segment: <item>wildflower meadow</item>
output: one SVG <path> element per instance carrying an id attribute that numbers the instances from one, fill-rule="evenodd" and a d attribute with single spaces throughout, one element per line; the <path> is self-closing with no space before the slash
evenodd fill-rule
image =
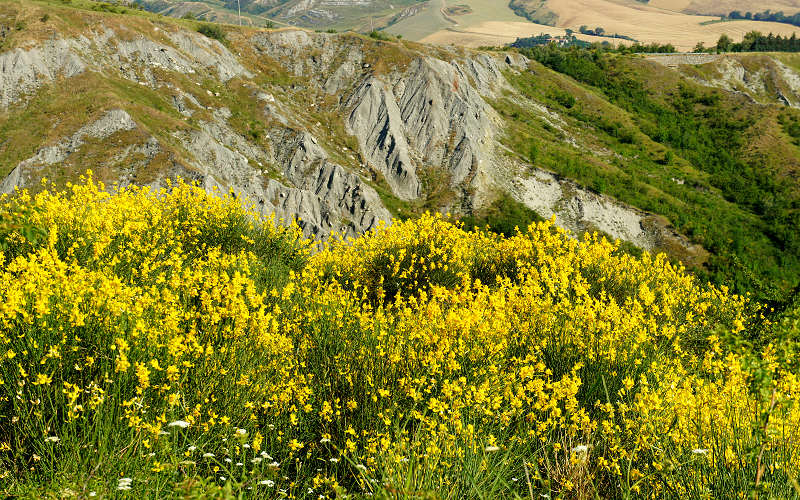
<path id="1" fill-rule="evenodd" d="M 0 201 L 0 494 L 28 498 L 554 498 L 790 498 L 800 496 L 800 391 L 795 346 L 800 333 L 800 313 L 780 312 L 699 281 L 663 255 L 632 256 L 597 234 L 576 238 L 545 220 L 506 238 L 483 230 L 466 231 L 443 214 L 384 225 L 356 239 L 305 240 L 297 224 L 260 217 L 234 197 L 212 194 L 178 181 L 163 189 L 105 186 L 88 178 L 61 191 L 46 185 L 37 193 L 19 192 Z"/>

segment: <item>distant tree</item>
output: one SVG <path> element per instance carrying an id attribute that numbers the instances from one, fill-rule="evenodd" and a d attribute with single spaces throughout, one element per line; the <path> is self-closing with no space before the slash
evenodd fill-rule
<path id="1" fill-rule="evenodd" d="M 605 32 L 604 28 L 600 27 L 596 27 L 594 31 L 597 36 L 602 36 Z"/>
<path id="2" fill-rule="evenodd" d="M 747 12 L 745 15 L 745 19 L 748 20 L 752 20 L 753 16 L 752 12 Z"/>
<path id="3" fill-rule="evenodd" d="M 264 25 L 265 28 L 269 29 L 273 29 L 276 27 L 275 23 L 271 20 L 267 20 Z"/>
<path id="4" fill-rule="evenodd" d="M 195 15 L 191 12 L 186 12 L 182 17 L 182 19 L 193 20 L 195 19 Z"/>
<path id="5" fill-rule="evenodd" d="M 732 19 L 737 20 L 742 19 L 744 18 L 741 12 L 737 10 L 738 11 L 733 11 L 729 14 L 729 18 Z"/>
<path id="6" fill-rule="evenodd" d="M 722 34 L 717 42 L 716 47 L 719 52 L 729 52 L 733 43 L 729 36 L 726 34 Z"/>
<path id="7" fill-rule="evenodd" d="M 707 49 L 702 41 L 697 43 L 692 52 L 699 53 L 707 52 Z"/>
<path id="8" fill-rule="evenodd" d="M 586 34 L 589 30 L 587 25 L 583 25 L 579 27 L 579 32 L 583 34 Z"/>

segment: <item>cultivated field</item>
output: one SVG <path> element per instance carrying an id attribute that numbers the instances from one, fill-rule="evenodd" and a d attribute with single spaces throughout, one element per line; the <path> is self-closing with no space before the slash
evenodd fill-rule
<path id="1" fill-rule="evenodd" d="M 544 33 L 556 36 L 565 34 L 565 29 L 533 23 L 521 20 L 515 21 L 488 21 L 464 27 L 454 27 L 436 32 L 424 38 L 421 42 L 444 45 L 455 45 L 471 47 L 490 46 L 498 46 L 513 42 L 520 37 L 529 37 Z M 576 35 L 581 39 L 593 42 L 597 41 L 610 40 L 607 38 L 582 35 Z"/>
<path id="2" fill-rule="evenodd" d="M 462 30 L 475 33 L 466 37 L 468 46 L 477 46 L 482 44 L 476 41 L 481 37 L 474 28 L 486 22 L 518 23 L 536 26 L 515 14 L 508 6 L 507 2 L 503 3 L 496 0 L 452 0 L 448 3 L 444 0 L 431 0 L 428 7 L 419 14 L 394 25 L 385 30 L 393 34 L 399 34 L 409 39 L 421 41 L 432 35 L 437 34 L 434 40 L 444 40 L 440 42 L 436 41 L 431 43 L 458 43 L 447 38 L 450 29 Z M 448 7 L 461 4 L 470 6 L 472 12 L 468 14 L 444 17 L 442 10 Z"/>
<path id="3" fill-rule="evenodd" d="M 439 31 L 420 32 L 410 38 L 429 43 L 459 45 L 473 47 L 488 45 L 501 45 L 512 42 L 517 38 L 547 33 L 554 35 L 564 34 L 566 27 L 577 31 L 583 24 L 591 28 L 602 27 L 608 33 L 617 33 L 629 36 L 643 43 L 672 43 L 678 50 L 687 51 L 693 49 L 700 40 L 707 46 L 714 45 L 723 33 L 738 41 L 749 31 L 758 31 L 789 36 L 800 29 L 789 24 L 752 21 L 709 22 L 719 19 L 712 16 L 689 15 L 667 9 L 679 9 L 687 7 L 687 0 L 654 0 L 651 5 L 610 0 L 550 0 L 547 5 L 559 18 L 558 27 L 543 26 L 529 22 L 502 9 L 497 9 L 497 14 L 493 19 L 487 0 L 465 2 L 476 11 L 468 16 L 459 16 L 457 26 L 441 18 Z M 614 44 L 629 43 L 619 39 L 595 37 L 580 37 L 590 41 L 609 41 Z M 430 19 L 424 20 L 415 18 L 406 22 L 410 25 L 420 21 L 430 24 Z M 780 0 L 792 3 L 797 0 Z"/>
<path id="4" fill-rule="evenodd" d="M 691 13 L 712 14 L 716 15 L 727 14 L 734 10 L 738 10 L 743 13 L 748 12 L 762 12 L 769 9 L 774 12 L 778 11 L 782 11 L 787 14 L 792 14 L 800 11 L 800 1 L 796 0 L 761 0 L 757 1 L 751 0 L 693 0 L 689 1 L 683 0 L 657 0 L 649 2 L 652 6 L 661 3 L 689 4 L 681 8 Z"/>
<path id="5" fill-rule="evenodd" d="M 672 43 L 681 50 L 690 50 L 699 40 L 708 45 L 715 43 L 721 34 L 726 34 L 737 41 L 746 33 L 754 30 L 766 33 L 771 32 L 776 34 L 789 35 L 800 29 L 787 24 L 750 21 L 739 21 L 701 25 L 716 18 L 708 16 L 693 16 L 667 11 L 647 5 L 635 3 L 624 3 L 607 0 L 550 0 L 547 7 L 557 14 L 559 27 L 577 29 L 582 25 L 593 27 L 602 26 L 607 32 L 624 34 L 646 43 L 653 42 Z"/>
<path id="6" fill-rule="evenodd" d="M 787 14 L 794 13 L 800 10 L 800 0 L 767 0 L 755 2 L 751 0 L 650 0 L 647 5 L 657 8 L 679 12 L 684 12 L 694 14 L 716 15 L 727 14 L 735 10 L 743 12 L 762 12 L 768 9 L 772 11 L 782 11 Z M 630 0 L 629 3 L 635 0 Z"/>

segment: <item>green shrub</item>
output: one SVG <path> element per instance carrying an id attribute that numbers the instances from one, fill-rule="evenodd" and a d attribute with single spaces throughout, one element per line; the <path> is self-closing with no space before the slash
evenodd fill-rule
<path id="1" fill-rule="evenodd" d="M 544 220 L 540 215 L 523 204 L 513 199 L 508 194 L 504 194 L 486 208 L 461 219 L 465 230 L 471 230 L 483 228 L 487 228 L 492 232 L 509 237 L 517 233 L 517 228 L 522 231 L 526 230 L 530 224 Z"/>
<path id="2" fill-rule="evenodd" d="M 226 40 L 226 33 L 219 25 L 215 24 L 208 23 L 204 23 L 198 27 L 197 31 L 205 36 L 219 41 L 224 43 Z"/>
<path id="3" fill-rule="evenodd" d="M 391 37 L 385 33 L 384 33 L 380 31 L 374 30 L 369 33 L 369 37 L 378 40 L 383 41 L 387 41 L 391 40 Z"/>

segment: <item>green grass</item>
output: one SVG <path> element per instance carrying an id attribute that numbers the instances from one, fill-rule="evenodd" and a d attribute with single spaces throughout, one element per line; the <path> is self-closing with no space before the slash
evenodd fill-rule
<path id="1" fill-rule="evenodd" d="M 495 233 L 510 237 L 519 231 L 523 231 L 533 223 L 542 221 L 544 219 L 534 211 L 504 193 L 499 196 L 492 204 L 478 211 L 474 214 L 460 218 L 465 230 L 472 230 L 485 228 Z"/>

